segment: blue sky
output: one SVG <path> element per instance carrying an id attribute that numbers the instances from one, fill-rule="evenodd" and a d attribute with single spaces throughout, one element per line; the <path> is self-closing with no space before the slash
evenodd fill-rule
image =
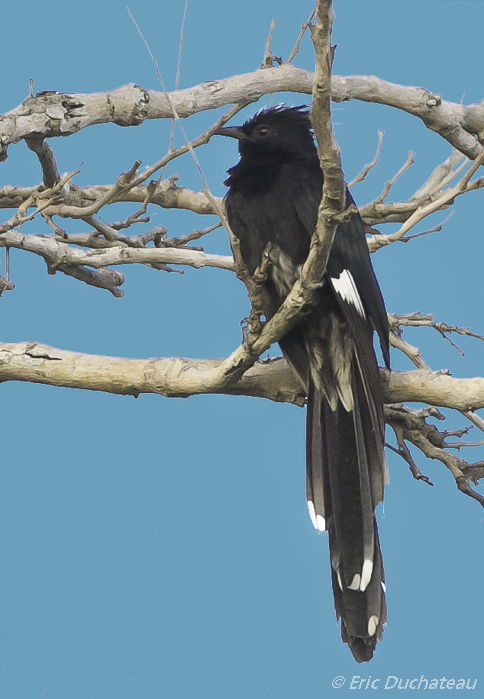
<path id="1" fill-rule="evenodd" d="M 304 410 L 257 399 L 213 396 L 171 400 L 151 395 L 131 398 L 24 384 L 2 386 L 1 475 L 1 699 L 146 699 L 155 697 L 215 699 L 314 699 L 332 694 L 347 696 L 352 677 L 388 678 L 466 678 L 483 687 L 482 648 L 483 513 L 477 504 L 459 493 L 445 468 L 414 454 L 435 488 L 413 480 L 401 459 L 389 454 L 391 483 L 386 492 L 385 517 L 378 516 L 388 586 L 389 624 L 372 663 L 358 667 L 341 641 L 333 610 L 326 537 L 315 533 L 307 513 L 304 489 Z M 34 339 L 63 349 L 131 357 L 169 356 L 224 357 L 240 343 L 239 321 L 248 311 L 244 287 L 228 272 L 206 269 L 169 275 L 149 269 L 127 268 L 123 300 L 60 275 L 48 276 L 42 260 L 12 251 L 11 276 L 17 287 L 1 299 L 2 342 Z M 34 90 L 86 92 L 109 90 L 131 81 L 158 90 L 154 69 L 122 2 L 87 0 L 80 5 L 29 0 L 2 8 L 0 114 L 15 107 L 27 96 L 29 78 L 35 78 Z M 396 83 L 421 85 L 451 101 L 479 102 L 483 96 L 482 48 L 476 38 L 484 20 L 484 2 L 461 0 L 427 0 L 399 2 L 349 0 L 335 3 L 336 74 L 374 74 Z M 454 216 L 439 233 L 379 252 L 373 259 L 389 311 L 403 313 L 419 310 L 484 334 L 481 305 L 483 244 L 482 193 L 473 193 L 456 202 Z M 187 13 L 180 88 L 258 68 L 271 19 L 276 18 L 273 53 L 286 57 L 312 8 L 311 2 L 192 2 Z M 386 130 L 380 164 L 352 193 L 360 204 L 375 197 L 413 149 L 416 163 L 393 188 L 390 199 L 408 198 L 450 151 L 449 145 L 411 116 L 373 105 L 350 103 L 334 106 L 334 123 L 348 180 L 373 158 L 379 128 Z M 134 130 L 104 125 L 52 142 L 61 173 L 82 166 L 78 184 L 111 183 L 138 158 L 148 166 L 166 152 L 170 125 L 150 122 Z M 129 5 L 157 59 L 167 87 L 173 89 L 183 2 L 134 2 Z M 449 368 L 457 377 L 483 375 L 484 344 L 463 338 L 464 359 L 431 329 L 405 334 L 420 347 L 432 369 Z M 198 154 L 213 193 L 222 195 L 225 170 L 236 161 L 235 143 L 216 138 Z M 22 143 L 10 148 L 8 161 L 0 165 L 0 184 L 31 185 L 41 180 L 37 159 Z M 183 212 L 158 211 L 152 223 L 167 225 L 171 235 L 181 235 L 211 222 Z M 185 186 L 201 189 L 198 173 L 189 157 L 171 167 Z M 203 243 L 209 252 L 228 252 L 225 234 L 220 230 Z M 308 37 L 294 63 L 310 70 L 315 65 Z M 213 118 L 210 112 L 184 124 L 192 138 Z M 307 96 L 274 95 L 274 102 L 307 103 Z M 465 425 L 463 416 L 449 416 L 447 429 Z M 126 215 L 130 208 L 116 207 L 112 221 Z M 404 359 L 393 354 L 396 368 L 411 368 Z M 346 678 L 342 689 L 330 686 L 336 675 Z M 39 233 L 39 221 L 24 230 Z"/>

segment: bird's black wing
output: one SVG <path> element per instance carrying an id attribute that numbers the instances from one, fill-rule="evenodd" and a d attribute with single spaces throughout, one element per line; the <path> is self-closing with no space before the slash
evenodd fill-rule
<path id="1" fill-rule="evenodd" d="M 364 225 L 360 216 L 357 212 L 351 216 L 350 221 L 339 226 L 331 252 L 327 270 L 330 277 L 338 276 L 345 269 L 350 271 L 359 295 L 366 313 L 378 335 L 385 364 L 388 369 L 390 365 L 389 352 L 389 335 L 388 320 L 384 302 L 379 285 L 376 279 L 368 251 Z M 347 191 L 346 205 L 356 204 L 349 191 Z"/>

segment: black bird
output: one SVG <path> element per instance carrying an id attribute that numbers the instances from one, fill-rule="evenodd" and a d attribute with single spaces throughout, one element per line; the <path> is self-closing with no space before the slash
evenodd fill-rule
<path id="1" fill-rule="evenodd" d="M 357 662 L 370 661 L 386 620 L 384 573 L 374 509 L 383 498 L 384 487 L 388 480 L 384 449 L 384 419 L 378 367 L 373 345 L 373 331 L 378 333 L 385 364 L 389 369 L 389 333 L 384 301 L 370 261 L 362 218 L 356 213 L 338 227 L 317 301 L 309 315 L 279 340 L 282 352 L 307 392 L 307 495 L 310 517 L 317 530 L 328 530 L 333 592 L 337 619 L 341 618 L 342 640 L 348 644 Z M 306 106 L 288 107 L 283 105 L 260 111 L 240 127 L 223 127 L 215 133 L 238 139 L 240 160 L 228 171 L 226 205 L 228 221 L 233 232 L 240 242 L 241 255 L 252 276 L 260 264 L 266 247 L 270 243 L 268 279 L 263 286 L 263 309 L 268 320 L 274 315 L 293 286 L 308 255 L 322 193 L 323 177 Z M 348 190 L 345 204 L 355 203 Z"/>

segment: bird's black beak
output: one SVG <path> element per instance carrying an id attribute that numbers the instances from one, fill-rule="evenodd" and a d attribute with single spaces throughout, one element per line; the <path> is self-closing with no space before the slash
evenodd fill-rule
<path id="1" fill-rule="evenodd" d="M 234 138 L 238 140 L 242 140 L 247 138 L 243 131 L 242 131 L 241 127 L 224 127 L 217 129 L 214 133 L 214 135 L 228 136 L 229 137 Z"/>

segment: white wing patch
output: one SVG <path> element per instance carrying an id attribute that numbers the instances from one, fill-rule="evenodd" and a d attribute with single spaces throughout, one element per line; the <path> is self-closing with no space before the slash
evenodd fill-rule
<path id="1" fill-rule="evenodd" d="M 325 519 L 321 515 L 317 515 L 315 509 L 314 505 L 312 501 L 307 502 L 310 517 L 313 525 L 319 532 L 325 531 Z"/>
<path id="2" fill-rule="evenodd" d="M 317 525 L 315 508 L 313 503 L 312 501 L 308 501 L 307 503 L 310 517 L 313 525 L 317 530 Z"/>
<path id="3" fill-rule="evenodd" d="M 364 562 L 362 570 L 362 574 L 355 574 L 353 579 L 351 583 L 348 587 L 348 589 L 357 590 L 364 592 L 370 582 L 373 568 L 373 564 L 371 560 L 367 559 Z"/>
<path id="4" fill-rule="evenodd" d="M 362 575 L 360 585 L 360 590 L 365 591 L 371 579 L 373 567 L 373 563 L 370 559 L 366 559 L 363 564 Z M 372 635 L 374 634 L 369 634 Z"/>
<path id="5" fill-rule="evenodd" d="M 361 577 L 360 574 L 355 574 L 353 579 L 350 585 L 348 585 L 348 589 L 355 590 L 359 590 L 360 588 Z"/>
<path id="6" fill-rule="evenodd" d="M 348 303 L 352 303 L 360 315 L 364 318 L 366 317 L 362 302 L 352 275 L 348 270 L 344 269 L 338 278 L 330 278 L 334 289 L 340 296 L 344 300 Z"/>
<path id="7" fill-rule="evenodd" d="M 369 619 L 368 624 L 368 636 L 371 637 L 375 635 L 379 621 L 379 619 L 376 615 L 372 615 Z"/>

